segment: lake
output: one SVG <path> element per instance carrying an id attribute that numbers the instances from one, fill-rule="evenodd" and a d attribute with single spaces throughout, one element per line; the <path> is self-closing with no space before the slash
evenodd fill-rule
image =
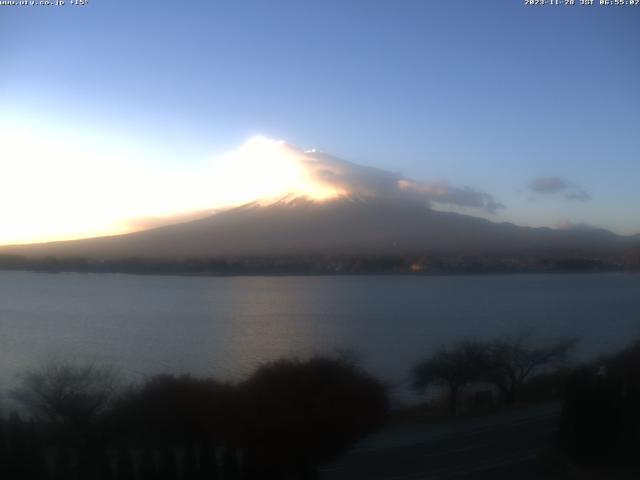
<path id="1" fill-rule="evenodd" d="M 361 354 L 364 366 L 399 387 L 406 381 L 408 369 L 417 360 L 434 352 L 440 346 L 463 338 L 487 339 L 528 330 L 540 341 L 566 336 L 580 336 L 577 359 L 591 358 L 621 348 L 640 335 L 640 275 L 629 274 L 460 276 L 209 277 L 147 276 L 109 274 L 49 274 L 21 272 L 0 272 L 0 389 L 6 390 L 15 383 L 17 374 L 53 359 L 111 364 L 132 380 L 160 372 L 191 373 L 197 375 L 212 375 L 222 379 L 241 379 L 259 363 L 287 355 L 306 355 L 350 348 Z"/>

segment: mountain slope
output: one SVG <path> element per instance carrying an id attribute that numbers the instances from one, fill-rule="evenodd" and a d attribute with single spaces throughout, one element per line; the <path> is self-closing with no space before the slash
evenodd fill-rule
<path id="1" fill-rule="evenodd" d="M 626 248 L 634 243 L 631 237 L 621 237 L 604 230 L 579 231 L 521 227 L 506 223 L 496 223 L 480 218 L 429 209 L 424 204 L 405 200 L 362 199 L 345 197 L 334 201 L 316 203 L 298 198 L 264 205 L 256 202 L 198 220 L 125 235 L 43 244 L 2 247 L 0 253 L 31 256 L 84 257 L 109 259 L 130 257 L 153 258 L 195 258 L 237 256 L 303 254 L 520 254 L 527 255 L 550 254 L 567 255 L 608 253 Z"/>

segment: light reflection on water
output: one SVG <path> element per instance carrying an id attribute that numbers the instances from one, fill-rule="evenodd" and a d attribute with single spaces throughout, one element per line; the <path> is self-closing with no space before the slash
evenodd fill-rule
<path id="1" fill-rule="evenodd" d="M 591 357 L 622 347 L 640 334 L 640 276 L 620 274 L 592 275 L 531 275 L 420 277 L 378 276 L 308 277 L 242 277 L 220 278 L 122 275 L 42 274 L 19 272 L 0 272 L 0 389 L 13 384 L 17 373 L 53 358 L 111 364 L 133 379 L 160 372 L 188 372 L 198 375 L 213 375 L 225 379 L 240 379 L 258 364 L 282 356 L 332 352 L 336 349 L 354 349 L 363 355 L 365 366 L 389 381 L 402 384 L 412 363 L 450 341 L 465 338 L 488 338 L 530 329 L 541 339 L 570 335 L 581 337 L 577 357 Z"/>

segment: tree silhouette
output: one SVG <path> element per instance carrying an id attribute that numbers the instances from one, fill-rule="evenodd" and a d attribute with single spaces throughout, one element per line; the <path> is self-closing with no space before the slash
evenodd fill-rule
<path id="1" fill-rule="evenodd" d="M 517 336 L 494 341 L 487 346 L 484 364 L 484 378 L 498 389 L 505 403 L 512 404 L 517 400 L 517 396 L 524 383 L 535 373 L 545 368 L 556 366 L 564 362 L 577 343 L 576 339 L 567 339 L 558 341 L 548 346 L 532 346 L 529 337 L 526 333 Z"/>
<path id="2" fill-rule="evenodd" d="M 418 392 L 424 392 L 430 385 L 445 386 L 448 390 L 451 413 L 455 415 L 457 411 L 459 393 L 468 384 L 479 379 L 486 367 L 486 348 L 482 343 L 471 341 L 462 341 L 449 348 L 442 348 L 430 358 L 416 364 L 411 372 L 413 389 Z"/>
<path id="3" fill-rule="evenodd" d="M 118 381 L 113 369 L 91 365 L 80 366 L 53 362 L 39 369 L 28 372 L 21 378 L 21 386 L 13 392 L 13 396 L 30 410 L 31 414 L 36 418 L 56 423 L 67 423 L 86 433 L 86 431 L 110 405 L 118 391 Z"/>

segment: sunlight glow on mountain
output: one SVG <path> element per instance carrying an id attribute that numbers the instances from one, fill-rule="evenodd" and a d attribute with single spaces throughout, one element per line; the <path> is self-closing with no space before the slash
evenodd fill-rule
<path id="1" fill-rule="evenodd" d="M 107 132 L 79 134 L 77 127 L 37 128 L 0 122 L 0 144 L 2 148 L 3 187 L 0 191 L 0 202 L 3 206 L 3 221 L 0 225 L 0 244 L 31 243 L 127 233 L 202 218 L 218 211 L 253 202 L 264 205 L 284 199 L 303 199 L 318 203 L 340 198 L 402 200 L 417 201 L 434 208 L 472 209 L 474 214 L 492 216 L 504 206 L 491 195 L 471 188 L 454 186 L 445 181 L 419 182 L 405 177 L 399 173 L 349 162 L 315 150 L 305 150 L 283 142 L 256 135 L 235 150 L 205 158 L 169 158 L 161 148 L 128 143 Z"/>
<path id="2" fill-rule="evenodd" d="M 323 182 L 315 178 L 308 166 L 306 153 L 288 145 L 284 142 L 258 136 L 251 139 L 236 151 L 228 155 L 222 168 L 216 166 L 230 181 L 227 188 L 225 197 L 229 199 L 236 198 L 236 202 L 260 200 L 268 200 L 286 195 L 304 197 L 313 201 L 324 201 L 350 193 L 327 182 Z"/>
<path id="3" fill-rule="evenodd" d="M 153 158 L 139 158 L 118 147 L 117 143 L 97 147 L 72 137 L 17 127 L 0 129 L 3 186 L 0 192 L 3 220 L 0 226 L 0 244 L 29 243 L 124 233 L 210 214 L 214 211 L 262 199 L 268 200 L 290 195 L 321 201 L 343 195 L 344 191 L 313 179 L 305 165 L 303 151 L 290 147 L 283 142 L 260 137 L 253 138 L 236 150 L 202 162 L 186 161 L 180 166 L 159 165 Z"/>

